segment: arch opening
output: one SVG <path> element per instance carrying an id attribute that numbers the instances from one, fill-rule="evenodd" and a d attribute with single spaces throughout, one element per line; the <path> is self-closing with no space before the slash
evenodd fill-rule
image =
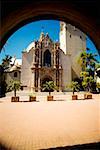
<path id="1" fill-rule="evenodd" d="M 44 62 L 43 65 L 46 67 L 51 67 L 51 54 L 49 50 L 46 50 L 44 53 L 44 60 L 43 58 Z"/>

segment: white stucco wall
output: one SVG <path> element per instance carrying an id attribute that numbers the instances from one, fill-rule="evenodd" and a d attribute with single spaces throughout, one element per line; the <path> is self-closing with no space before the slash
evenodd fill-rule
<path id="1" fill-rule="evenodd" d="M 22 67 L 21 71 L 22 69 L 21 74 L 21 81 L 23 86 L 29 86 L 31 84 L 32 74 L 32 70 L 31 70 L 33 58 L 33 50 L 31 49 L 28 53 L 24 52 L 22 54 Z"/>
<path id="2" fill-rule="evenodd" d="M 79 78 L 81 69 L 80 64 L 78 64 L 78 58 L 80 53 L 84 50 L 86 50 L 86 35 L 81 31 L 73 26 L 69 24 L 65 24 L 64 21 L 62 24 L 62 22 L 60 23 L 62 26 L 60 33 L 60 47 L 66 55 L 67 58 L 66 59 L 68 59 L 68 55 L 70 55 L 70 59 L 71 60 L 67 61 L 66 66 L 66 68 L 69 67 L 69 61 L 71 64 L 71 66 L 74 71 Z M 64 59 L 66 58 L 62 58 L 62 62 L 66 60 Z"/>

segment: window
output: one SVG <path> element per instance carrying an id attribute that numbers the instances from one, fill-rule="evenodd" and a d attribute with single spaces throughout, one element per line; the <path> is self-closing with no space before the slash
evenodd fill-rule
<path id="1" fill-rule="evenodd" d="M 44 53 L 44 64 L 42 65 L 49 67 L 51 66 L 51 54 L 49 50 L 46 50 Z"/>
<path id="2" fill-rule="evenodd" d="M 82 39 L 82 36 L 80 36 L 80 39 Z"/>
<path id="3" fill-rule="evenodd" d="M 17 72 L 15 72 L 14 75 L 14 77 L 17 77 Z"/>

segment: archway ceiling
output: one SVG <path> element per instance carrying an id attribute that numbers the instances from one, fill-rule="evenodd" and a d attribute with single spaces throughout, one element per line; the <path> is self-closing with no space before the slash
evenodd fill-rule
<path id="1" fill-rule="evenodd" d="M 27 23 L 31 22 L 35 20 L 46 19 L 56 19 L 63 20 L 72 24 L 79 28 L 88 35 L 89 35 L 91 39 L 92 39 L 100 53 L 100 10 L 98 2 L 95 0 L 67 0 L 67 2 L 66 2 L 63 0 L 52 0 L 54 1 L 48 0 L 41 0 L 35 1 L 29 0 L 23 1 L 25 0 L 2 0 L 1 3 L 1 28 L 0 26 L 1 34 L 0 45 L 2 49 L 2 47 L 5 43 L 11 34 L 21 27 Z"/>

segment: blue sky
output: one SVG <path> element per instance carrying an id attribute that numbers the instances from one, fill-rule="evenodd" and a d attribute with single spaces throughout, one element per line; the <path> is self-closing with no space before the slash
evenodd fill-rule
<path id="1" fill-rule="evenodd" d="M 22 50 L 26 49 L 27 47 L 32 41 L 37 40 L 38 40 L 39 37 L 42 30 L 45 33 L 49 33 L 50 37 L 55 41 L 59 41 L 59 35 L 60 25 L 59 21 L 53 20 L 43 20 L 39 21 L 33 22 L 24 26 L 15 32 L 8 40 L 4 46 L 5 51 L 3 50 L 1 51 L 0 56 L 0 64 L 2 60 L 5 56 L 6 53 L 6 55 L 8 54 L 12 56 L 16 56 L 17 58 L 21 58 Z M 90 39 L 88 37 L 87 40 L 87 47 L 90 48 L 93 53 L 97 53 L 97 51 L 94 45 Z M 98 56 L 97 59 L 100 60 L 100 56 Z"/>

